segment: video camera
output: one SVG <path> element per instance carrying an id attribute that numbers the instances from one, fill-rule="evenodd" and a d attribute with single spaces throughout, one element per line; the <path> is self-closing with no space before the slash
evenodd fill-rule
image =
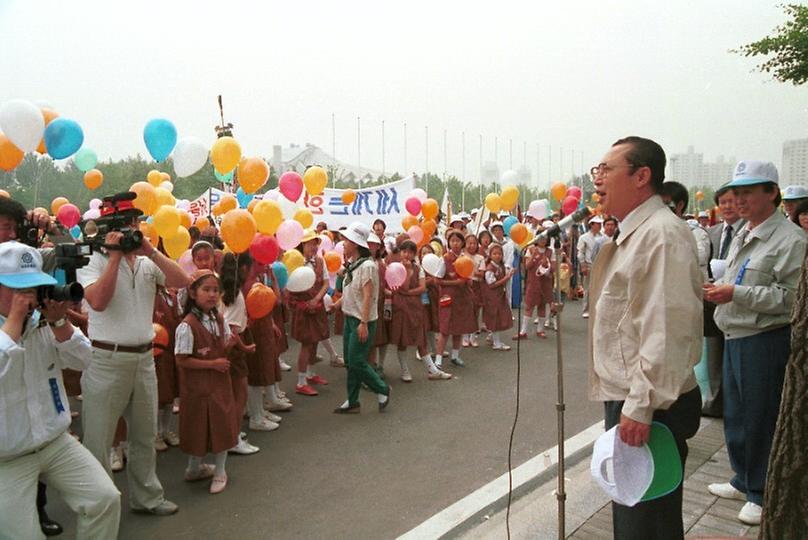
<path id="1" fill-rule="evenodd" d="M 125 192 L 103 198 L 99 218 L 83 221 L 80 226 L 86 243 L 96 250 L 103 247 L 109 250 L 114 248 L 105 244 L 106 234 L 113 231 L 121 232 L 123 237 L 118 248 L 127 254 L 140 248 L 144 237 L 139 228 L 132 226 L 133 222 L 141 213 L 132 203 L 136 196 L 135 192 Z"/>

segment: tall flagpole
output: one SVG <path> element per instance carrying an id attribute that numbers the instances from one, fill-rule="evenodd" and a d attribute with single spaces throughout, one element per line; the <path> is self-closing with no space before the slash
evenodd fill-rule
<path id="1" fill-rule="evenodd" d="M 462 211 L 465 211 L 466 172 L 466 159 L 465 136 L 465 130 L 461 134 L 462 157 L 461 176 L 462 176 L 461 181 L 462 188 L 461 203 Z"/>

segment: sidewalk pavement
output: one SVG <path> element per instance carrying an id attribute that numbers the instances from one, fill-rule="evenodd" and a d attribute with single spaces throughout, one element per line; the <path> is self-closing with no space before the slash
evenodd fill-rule
<path id="1" fill-rule="evenodd" d="M 743 505 L 742 501 L 719 499 L 706 491 L 709 483 L 728 481 L 732 475 L 724 442 L 722 420 L 703 418 L 700 430 L 689 442 L 689 452 L 685 473 L 683 519 L 687 539 L 757 537 L 759 528 L 744 525 L 736 518 Z M 565 531 L 568 539 L 585 540 L 612 538 L 611 502 L 592 479 L 589 472 L 589 457 L 565 471 L 567 493 Z M 557 538 L 558 515 L 555 494 L 558 479 L 552 478 L 511 505 L 510 530 L 512 539 L 548 539 Z M 446 535 L 464 539 L 493 538 L 506 538 L 506 510 L 503 508 L 495 514 L 487 516 L 458 535 Z"/>

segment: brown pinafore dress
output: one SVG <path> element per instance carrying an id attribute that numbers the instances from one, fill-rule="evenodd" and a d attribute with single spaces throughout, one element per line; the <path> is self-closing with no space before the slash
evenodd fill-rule
<path id="1" fill-rule="evenodd" d="M 155 368 L 158 390 L 158 406 L 170 405 L 179 394 L 179 382 L 174 353 L 176 329 L 182 319 L 178 302 L 176 291 L 171 289 L 159 288 L 156 295 L 153 314 L 153 321 L 163 326 L 167 331 L 169 338 L 168 344 L 162 353 L 155 358 Z"/>
<path id="2" fill-rule="evenodd" d="M 183 452 L 193 456 L 203 456 L 209 453 L 219 453 L 236 446 L 240 427 L 235 423 L 235 404 L 229 371 L 222 373 L 213 369 L 183 369 L 180 388 L 181 406 L 179 417 L 180 447 Z M 192 357 L 201 360 L 211 360 L 226 356 L 224 337 L 224 323 L 221 315 L 217 315 L 218 336 L 212 335 L 192 312 L 182 320 L 190 326 L 194 340 Z"/>
<path id="3" fill-rule="evenodd" d="M 302 344 L 313 345 L 329 337 L 329 326 L 327 314 L 322 300 L 312 309 L 306 304 L 317 295 L 324 283 L 324 262 L 321 256 L 316 256 L 313 265 L 306 263 L 313 268 L 315 275 L 314 285 L 308 290 L 300 293 L 289 293 L 289 307 L 292 313 L 291 328 L 291 336 Z"/>
<path id="4" fill-rule="evenodd" d="M 550 257 L 552 252 L 547 247 L 543 253 L 538 253 L 530 258 L 526 265 L 526 277 L 525 308 L 527 313 L 530 313 L 534 307 L 538 307 L 538 316 L 543 317 L 546 311 L 546 304 L 552 304 L 553 291 L 554 269 Z M 540 267 L 549 265 L 550 271 L 543 275 L 541 274 Z"/>
<path id="5" fill-rule="evenodd" d="M 452 336 L 473 333 L 479 329 L 475 316 L 474 306 L 471 289 L 465 281 L 458 285 L 441 285 L 440 290 L 441 296 L 449 296 L 451 300 L 451 305 L 439 307 L 439 328 L 442 335 Z M 444 280 L 455 280 L 459 278 L 455 270 L 454 263 L 459 257 L 450 251 L 443 256 L 446 271 Z"/>
<path id="6" fill-rule="evenodd" d="M 506 282 L 497 286 L 493 286 L 485 282 L 482 289 L 483 305 L 483 321 L 489 331 L 495 332 L 505 330 L 512 328 L 513 324 L 512 313 L 506 295 Z M 494 272 L 497 281 L 501 280 L 506 274 L 505 265 L 497 265 L 492 262 L 487 265 L 486 271 Z"/>
<path id="7" fill-rule="evenodd" d="M 380 347 L 390 343 L 390 332 L 391 320 L 384 318 L 384 312 L 385 296 L 384 292 L 387 287 L 385 279 L 387 264 L 384 260 L 374 260 L 378 269 L 380 287 L 378 296 L 377 309 L 378 316 L 373 347 Z"/>
<path id="8" fill-rule="evenodd" d="M 408 271 L 407 278 L 400 288 L 393 292 L 392 301 L 392 317 L 390 329 L 389 343 L 401 347 L 425 347 L 427 327 L 420 295 L 405 295 L 401 293 L 419 288 L 420 282 L 420 268 L 414 261 Z"/>
<path id="9" fill-rule="evenodd" d="M 272 323 L 275 317 L 272 312 L 259 319 L 251 320 L 248 331 L 256 347 L 256 352 L 245 354 L 248 368 L 248 386 L 268 386 L 280 381 L 280 368 L 279 364 L 280 348 L 280 343 L 274 332 Z"/>

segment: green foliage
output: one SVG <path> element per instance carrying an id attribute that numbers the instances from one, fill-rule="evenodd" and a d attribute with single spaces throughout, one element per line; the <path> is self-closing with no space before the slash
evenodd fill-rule
<path id="1" fill-rule="evenodd" d="M 775 79 L 781 82 L 790 82 L 796 86 L 804 84 L 808 79 L 808 5 L 792 4 L 782 5 L 783 10 L 791 18 L 784 24 L 777 27 L 772 35 L 732 51 L 747 57 L 760 56 L 773 56 L 757 67 L 760 71 L 772 74 Z"/>

